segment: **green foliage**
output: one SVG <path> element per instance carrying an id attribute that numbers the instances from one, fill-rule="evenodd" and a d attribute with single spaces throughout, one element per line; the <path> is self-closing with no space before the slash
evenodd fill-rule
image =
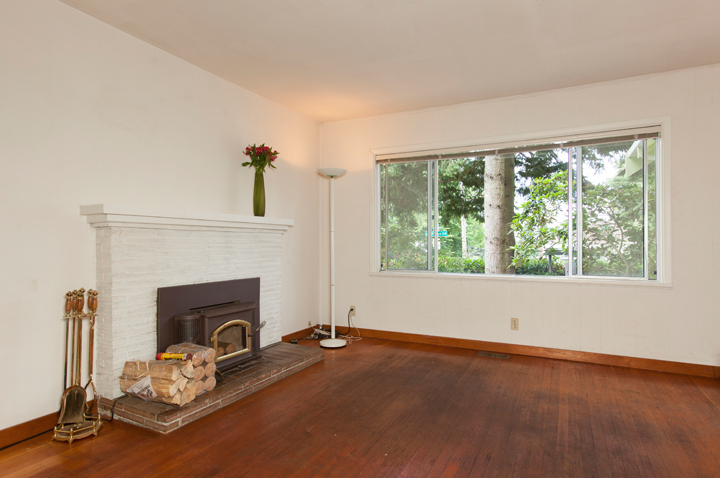
<path id="1" fill-rule="evenodd" d="M 442 212 L 445 219 L 458 219 L 463 216 L 480 221 L 484 221 L 484 190 L 485 156 L 439 161 L 439 190 L 438 194 L 439 208 Z M 524 152 L 515 154 L 515 179 L 517 195 L 526 196 L 529 191 L 529 186 L 534 178 L 546 177 L 554 173 L 567 170 L 567 163 L 559 159 L 557 150 L 545 150 L 547 151 Z"/>
<path id="2" fill-rule="evenodd" d="M 388 232 L 388 248 L 387 269 L 422 270 L 428 270 L 427 257 L 427 163 L 421 162 L 395 164 L 388 168 L 388 177 L 385 179 L 385 172 L 383 167 L 383 183 L 388 180 L 388 210 L 385 212 L 385 188 L 382 189 L 383 201 L 382 220 L 384 226 L 387 214 Z M 381 239 L 384 248 L 386 231 L 383 230 Z"/>
<path id="3" fill-rule="evenodd" d="M 566 275 L 565 267 L 565 263 L 554 260 L 551 269 L 547 258 L 543 259 L 529 259 L 524 261 L 522 266 L 516 266 L 516 275 L 551 276 L 562 276 Z"/>
<path id="4" fill-rule="evenodd" d="M 439 256 L 438 261 L 439 271 L 449 273 L 461 273 L 484 274 L 485 270 L 485 263 L 483 259 L 479 258 L 468 258 L 464 259 L 460 257 L 448 256 Z M 516 275 L 548 275 L 561 276 L 565 275 L 565 267 L 564 263 L 554 262 L 552 266 L 552 272 L 549 271 L 549 265 L 547 260 L 539 259 L 532 259 L 527 261 L 520 267 L 516 268 Z"/>
<path id="5" fill-rule="evenodd" d="M 567 172 L 557 172 L 546 178 L 536 178 L 529 188 L 529 194 L 527 199 L 522 205 L 512 222 L 511 227 L 515 233 L 516 241 L 515 252 L 513 263 L 516 268 L 523 268 L 525 263 L 539 257 L 545 256 L 551 251 L 560 251 L 567 257 L 568 244 L 567 191 Z M 559 221 L 558 217 L 565 218 Z"/>
<path id="6" fill-rule="evenodd" d="M 521 196 L 528 196 L 530 192 L 530 188 L 534 180 L 544 178 L 548 178 L 563 171 L 567 173 L 567 162 L 559 159 L 558 150 L 544 150 L 542 151 L 523 152 L 515 154 L 516 182 L 516 193 Z"/>
<path id="7" fill-rule="evenodd" d="M 606 182 L 596 185 L 584 184 L 583 211 L 583 274 L 621 276 L 643 276 L 643 242 L 644 238 L 643 217 L 643 198 L 642 177 L 626 179 L 622 174 Z"/>
<path id="8" fill-rule="evenodd" d="M 478 258 L 466 258 L 451 256 L 438 256 L 438 269 L 440 272 L 461 273 L 484 273 L 485 267 L 484 259 Z"/>
<path id="9" fill-rule="evenodd" d="M 643 276 L 643 190 L 642 169 L 628 178 L 625 173 L 626 152 L 632 147 L 632 142 L 605 144 L 582 148 L 583 167 L 587 174 L 583 174 L 583 245 L 583 275 Z M 546 178 L 536 178 L 530 186 L 528 198 L 521 206 L 512 223 L 517 242 L 514 261 L 519 274 L 536 260 L 545 265 L 546 271 L 548 262 L 539 258 L 554 252 L 566 258 L 568 254 L 567 181 L 567 173 L 556 173 Z M 654 199 L 654 163 L 650 173 L 650 194 Z M 589 180 L 595 171 L 595 184 Z M 655 253 L 651 250 L 653 262 Z M 654 212 L 651 220 L 654 224 Z"/>
<path id="10" fill-rule="evenodd" d="M 484 156 L 475 158 L 463 158 L 439 162 L 439 185 L 438 198 L 439 208 L 445 220 L 459 220 L 462 216 L 480 221 L 484 220 Z"/>

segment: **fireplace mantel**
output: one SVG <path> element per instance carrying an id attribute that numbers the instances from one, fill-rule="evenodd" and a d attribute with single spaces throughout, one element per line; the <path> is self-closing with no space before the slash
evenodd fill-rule
<path id="1" fill-rule="evenodd" d="M 227 229 L 258 229 L 273 230 L 283 232 L 294 225 L 294 221 L 289 219 L 273 218 L 191 211 L 173 211 L 134 206 L 97 204 L 93 205 L 80 206 L 80 214 L 86 216 L 88 222 L 94 227 L 111 227 L 115 224 L 132 225 L 136 227 L 175 226 L 188 226 Z"/>
<path id="2" fill-rule="evenodd" d="M 113 398 L 120 395 L 119 380 L 125 361 L 152 359 L 157 351 L 157 315 L 156 304 L 158 288 L 260 277 L 260 321 L 267 321 L 259 340 L 261 348 L 281 340 L 282 237 L 294 224 L 294 220 L 213 213 L 162 210 L 143 207 L 100 204 L 80 207 L 80 214 L 86 216 L 88 224 L 96 231 L 96 273 L 99 296 L 95 381 L 99 396 Z"/>

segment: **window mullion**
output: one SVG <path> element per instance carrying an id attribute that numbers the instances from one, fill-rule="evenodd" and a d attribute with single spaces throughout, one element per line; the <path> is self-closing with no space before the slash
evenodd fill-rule
<path id="1" fill-rule="evenodd" d="M 568 172 L 568 185 L 567 189 L 568 193 L 568 238 L 567 247 L 568 255 L 567 264 L 568 276 L 573 276 L 573 247 L 574 243 L 573 226 L 573 199 L 572 201 L 573 169 L 572 148 L 567 148 Z"/>
<path id="2" fill-rule="evenodd" d="M 437 274 L 439 270 L 438 266 L 439 244 L 439 218 L 438 214 L 439 210 L 438 200 L 439 196 L 439 160 L 434 160 L 434 186 L 433 191 L 434 201 L 433 199 L 434 207 L 434 228 L 435 232 L 434 239 L 434 270 Z"/>
<path id="3" fill-rule="evenodd" d="M 583 236 L 583 212 L 582 208 L 583 202 L 583 190 L 582 185 L 583 181 L 582 160 L 582 147 L 575 147 L 577 165 L 576 180 L 576 212 L 577 244 L 577 276 L 583 276 L 583 256 L 582 252 Z"/>
<path id="4" fill-rule="evenodd" d="M 385 250 L 385 271 L 389 270 L 388 237 L 389 239 L 389 176 L 388 165 L 386 164 L 384 165 L 385 169 L 385 242 L 384 246 Z"/>
<path id="5" fill-rule="evenodd" d="M 431 270 L 432 260 L 433 257 L 432 252 L 432 246 L 434 243 L 434 234 L 432 234 L 432 214 L 433 210 L 431 197 L 432 187 L 432 162 L 428 160 L 427 165 L 427 270 Z"/>
<path id="6" fill-rule="evenodd" d="M 663 184 L 663 179 L 664 169 L 662 159 L 662 138 L 656 138 L 655 141 L 655 205 L 655 237 L 656 259 L 656 271 L 657 269 L 656 280 L 659 282 L 665 280 L 665 276 L 664 272 L 665 268 L 664 259 L 663 231 L 664 223 L 664 210 L 662 198 L 664 197 Z"/>
<path id="7" fill-rule="evenodd" d="M 644 279 L 649 280 L 649 200 L 648 181 L 649 177 L 647 163 L 648 150 L 647 139 L 643 139 L 642 144 L 643 150 L 642 154 L 643 180 L 643 245 Z"/>

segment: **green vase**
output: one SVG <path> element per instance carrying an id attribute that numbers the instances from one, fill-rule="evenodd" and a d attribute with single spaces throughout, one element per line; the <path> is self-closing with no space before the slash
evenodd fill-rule
<path id="1" fill-rule="evenodd" d="M 262 217 L 265 215 L 265 197 L 264 176 L 263 172 L 256 171 L 255 176 L 254 186 L 253 201 L 253 207 L 254 215 Z"/>

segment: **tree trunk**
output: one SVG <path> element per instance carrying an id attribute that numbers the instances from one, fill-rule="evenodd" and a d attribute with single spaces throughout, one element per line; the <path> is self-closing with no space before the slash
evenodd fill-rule
<path id="1" fill-rule="evenodd" d="M 485 199 L 485 274 L 506 274 L 515 272 L 511 265 L 513 253 L 510 247 L 514 245 L 514 235 L 510 233 L 510 224 L 512 220 L 514 211 L 514 155 L 498 156 L 485 157 L 484 195 Z"/>
<path id="2" fill-rule="evenodd" d="M 515 159 L 513 154 L 504 155 L 504 163 L 505 171 L 504 178 L 505 182 L 504 187 L 504 201 L 505 211 L 504 215 L 505 223 L 505 274 L 515 274 L 515 268 L 513 264 L 515 240 L 514 233 L 511 228 L 511 224 L 515 213 L 514 209 L 515 187 Z"/>
<path id="3" fill-rule="evenodd" d="M 465 259 L 467 258 L 467 221 L 465 215 L 463 214 L 460 219 L 461 219 L 461 250 L 462 258 Z M 461 193 L 464 198 L 464 194 L 465 196 L 464 186 L 461 181 L 460 186 Z"/>

